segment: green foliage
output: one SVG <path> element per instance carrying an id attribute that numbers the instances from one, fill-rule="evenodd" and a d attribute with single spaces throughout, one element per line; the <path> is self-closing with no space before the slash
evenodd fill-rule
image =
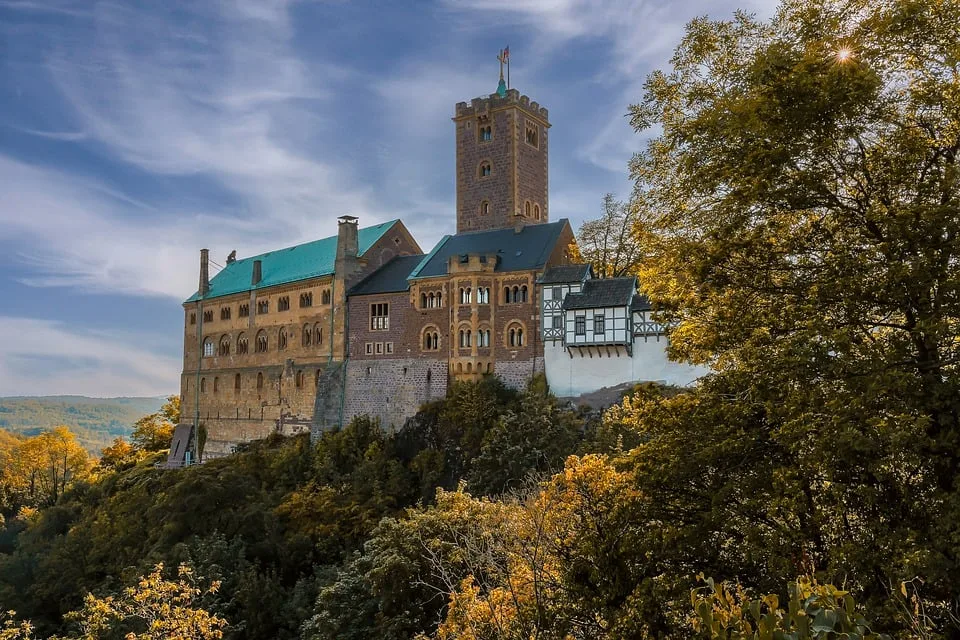
<path id="1" fill-rule="evenodd" d="M 777 595 L 767 595 L 752 600 L 741 587 L 715 583 L 711 578 L 704 579 L 706 586 L 691 590 L 691 602 L 696 614 L 693 627 L 712 640 L 824 640 L 835 637 L 840 637 L 852 640 L 889 640 L 889 636 L 873 633 L 849 592 L 838 589 L 831 585 L 821 585 L 811 576 L 803 576 L 788 585 L 789 596 L 786 609 L 780 608 Z"/>
<path id="2" fill-rule="evenodd" d="M 131 437 L 137 448 L 146 451 L 160 451 L 169 449 L 172 440 L 174 429 L 180 418 L 180 401 L 178 396 L 169 396 L 166 402 L 158 412 L 145 416 L 136 421 Z M 199 447 L 202 452 L 203 442 Z M 205 429 L 203 434 L 205 442 Z"/>

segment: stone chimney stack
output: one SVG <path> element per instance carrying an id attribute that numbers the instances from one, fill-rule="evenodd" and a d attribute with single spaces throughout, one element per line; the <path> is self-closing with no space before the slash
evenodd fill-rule
<path id="1" fill-rule="evenodd" d="M 254 260 L 252 273 L 251 284 L 253 286 L 257 285 L 262 279 L 262 261 L 258 259 L 259 260 Z"/>
<path id="2" fill-rule="evenodd" d="M 347 285 L 352 283 L 351 276 L 360 269 L 358 233 L 358 217 L 345 215 L 338 218 L 338 233 L 335 266 L 336 277 L 342 278 Z"/>
<path id="3" fill-rule="evenodd" d="M 359 253 L 358 240 L 358 218 L 347 215 L 343 215 L 338 220 L 337 259 L 346 258 L 357 258 Z"/>
<path id="4" fill-rule="evenodd" d="M 201 297 L 207 295 L 209 292 L 209 250 L 205 248 L 200 250 L 200 264 L 199 287 L 198 291 Z"/>

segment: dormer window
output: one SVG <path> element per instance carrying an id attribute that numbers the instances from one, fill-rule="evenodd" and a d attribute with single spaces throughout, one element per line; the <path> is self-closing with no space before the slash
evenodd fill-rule
<path id="1" fill-rule="evenodd" d="M 492 175 L 492 164 L 488 161 L 484 161 L 480 163 L 478 172 L 480 178 L 488 177 Z"/>

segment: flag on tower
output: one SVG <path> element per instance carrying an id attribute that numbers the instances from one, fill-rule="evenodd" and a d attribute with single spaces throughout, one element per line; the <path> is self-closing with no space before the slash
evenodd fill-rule
<path id="1" fill-rule="evenodd" d="M 503 58 L 506 62 L 509 58 L 509 46 L 507 46 L 503 51 Z"/>

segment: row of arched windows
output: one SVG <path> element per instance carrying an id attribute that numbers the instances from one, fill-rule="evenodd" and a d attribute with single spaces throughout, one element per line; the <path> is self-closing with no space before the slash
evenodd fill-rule
<path id="1" fill-rule="evenodd" d="M 473 346 L 475 341 L 477 347 L 490 347 L 490 337 L 491 333 L 489 329 L 479 329 L 475 334 L 470 330 L 459 330 L 459 344 L 460 348 L 469 348 Z"/>
<path id="2" fill-rule="evenodd" d="M 442 306 L 442 292 L 422 292 L 420 298 L 420 305 L 421 309 L 438 308 Z"/>
<path id="3" fill-rule="evenodd" d="M 214 355 L 227 356 L 231 354 L 232 340 L 230 335 L 224 333 L 216 347 L 213 338 L 208 337 L 203 342 L 203 357 L 209 357 Z M 307 347 L 314 345 L 319 346 L 323 344 L 323 327 L 320 322 L 312 324 L 308 323 L 303 326 L 301 337 L 302 346 Z M 255 336 L 255 353 L 264 353 L 268 351 L 270 342 L 266 330 L 260 330 Z M 236 355 L 246 355 L 249 351 L 248 338 L 243 332 L 236 337 L 235 349 Z M 288 345 L 288 338 L 294 335 L 294 331 L 290 331 L 286 328 L 280 328 L 277 335 L 277 346 L 279 350 L 285 350 Z"/>
<path id="4" fill-rule="evenodd" d="M 490 298 L 490 287 L 478 287 L 474 293 L 472 287 L 462 287 L 459 289 L 460 299 L 460 304 L 472 304 L 474 296 L 478 304 L 489 304 Z"/>
<path id="5" fill-rule="evenodd" d="M 528 289 L 527 285 L 517 286 L 515 284 L 512 288 L 508 286 L 504 287 L 504 303 L 524 303 L 528 301 Z"/>
<path id="6" fill-rule="evenodd" d="M 451 368 L 455 374 L 461 374 L 465 373 L 470 374 L 476 373 L 477 374 L 493 374 L 493 362 L 481 363 L 477 363 L 476 366 L 471 362 L 463 363 L 458 361 L 455 365 L 451 364 Z"/>

